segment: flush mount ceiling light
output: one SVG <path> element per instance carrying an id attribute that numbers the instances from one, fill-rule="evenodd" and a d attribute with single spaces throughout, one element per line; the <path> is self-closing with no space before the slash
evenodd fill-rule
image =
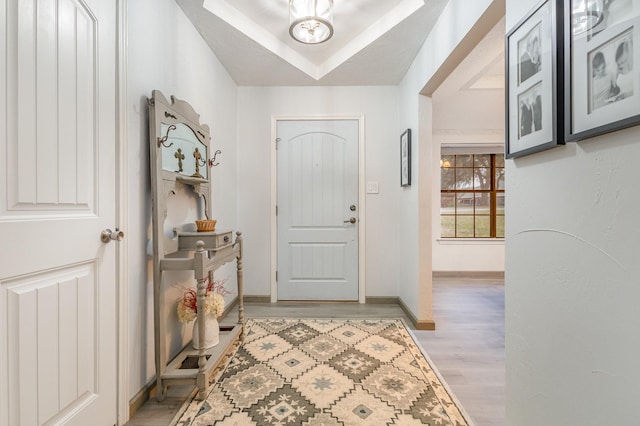
<path id="1" fill-rule="evenodd" d="M 290 18 L 290 24 L 289 31 L 291 36 L 297 41 L 307 44 L 316 44 L 321 43 L 329 39 L 333 34 L 333 0 L 290 0 L 289 4 Z"/>

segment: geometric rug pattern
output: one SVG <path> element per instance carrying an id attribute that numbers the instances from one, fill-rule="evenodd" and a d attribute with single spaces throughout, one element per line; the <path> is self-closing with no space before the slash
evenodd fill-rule
<path id="1" fill-rule="evenodd" d="M 295 425 L 349 426 L 354 425 L 444 425 L 463 426 L 468 422 L 443 383 L 415 343 L 401 320 L 269 319 L 249 319 L 245 326 L 245 338 L 240 346 L 217 372 L 209 393 L 203 401 L 192 400 L 185 405 L 172 424 L 180 426 L 227 425 L 272 425 L 276 426 Z"/>

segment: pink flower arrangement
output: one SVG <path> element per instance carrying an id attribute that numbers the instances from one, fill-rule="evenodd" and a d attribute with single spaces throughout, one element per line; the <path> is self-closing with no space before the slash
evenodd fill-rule
<path id="1" fill-rule="evenodd" d="M 210 281 L 206 280 L 207 285 L 206 290 L 205 313 L 209 313 L 219 317 L 224 311 L 225 305 L 224 296 L 231 293 L 223 286 L 228 279 Z M 180 321 L 184 323 L 194 320 L 197 315 L 197 289 L 189 288 L 184 291 L 182 298 L 178 301 L 177 312 Z"/>

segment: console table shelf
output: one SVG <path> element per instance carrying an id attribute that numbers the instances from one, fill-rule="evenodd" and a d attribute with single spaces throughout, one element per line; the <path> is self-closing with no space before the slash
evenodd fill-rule
<path id="1" fill-rule="evenodd" d="M 183 364 L 190 358 L 195 359 L 199 358 L 199 351 L 187 346 L 167 365 L 166 370 L 162 376 L 163 381 L 170 381 L 175 384 L 192 383 L 197 376 L 199 371 L 198 367 L 194 368 L 183 367 Z M 238 340 L 242 332 L 242 327 L 236 323 L 231 330 L 220 330 L 220 340 L 219 344 L 211 348 L 205 350 L 206 365 L 205 369 L 207 373 L 206 379 L 211 380 L 209 376 L 222 360 L 222 356 L 230 350 Z"/>
<path id="2" fill-rule="evenodd" d="M 163 400 L 166 394 L 167 387 L 172 384 L 195 384 L 198 388 L 197 399 L 205 399 L 211 374 L 222 359 L 223 355 L 229 351 L 239 339 L 243 338 L 244 310 L 242 298 L 243 289 L 242 256 L 242 232 L 237 232 L 235 242 L 209 250 L 203 240 L 198 240 L 195 245 L 195 250 L 191 257 L 169 257 L 159 260 L 160 277 L 155 293 L 161 296 L 162 271 L 193 270 L 197 283 L 198 310 L 197 315 L 199 326 L 195 332 L 199 332 L 202 337 L 205 333 L 204 327 L 206 323 L 204 310 L 207 281 L 213 280 L 213 273 L 220 267 L 229 262 L 236 260 L 239 302 L 238 317 L 238 323 L 230 330 L 221 330 L 219 344 L 209 349 L 192 349 L 190 345 L 184 348 L 172 361 L 167 363 L 166 359 L 160 355 L 165 351 L 163 334 L 159 331 L 164 329 L 163 324 L 158 323 L 156 328 L 157 378 L 157 400 Z M 183 363 L 187 357 L 197 357 L 197 368 L 184 368 Z M 163 304 L 158 296 L 158 302 L 155 307 L 159 313 Z M 216 233 L 207 233 L 212 237 L 216 237 Z M 158 322 L 163 322 L 160 317 Z M 201 336 L 200 341 L 204 340 Z"/>

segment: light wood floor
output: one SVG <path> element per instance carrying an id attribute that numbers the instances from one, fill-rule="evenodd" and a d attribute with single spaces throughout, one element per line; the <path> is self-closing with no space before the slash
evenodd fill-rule
<path id="1" fill-rule="evenodd" d="M 505 424 L 504 404 L 505 388 L 504 355 L 504 285 L 502 280 L 473 278 L 434 278 L 434 316 L 437 331 L 413 331 L 416 337 L 448 384 L 456 397 L 477 426 L 501 426 Z M 271 304 L 246 304 L 246 317 L 343 318 L 403 318 L 410 323 L 398 305 L 392 304 L 308 303 L 290 303 Z M 159 426 L 168 425 L 190 391 L 192 387 L 174 387 L 169 389 L 169 396 L 161 403 L 157 403 L 153 397 L 141 407 L 126 426 Z M 232 310 L 223 322 L 231 321 L 238 316 Z"/>

